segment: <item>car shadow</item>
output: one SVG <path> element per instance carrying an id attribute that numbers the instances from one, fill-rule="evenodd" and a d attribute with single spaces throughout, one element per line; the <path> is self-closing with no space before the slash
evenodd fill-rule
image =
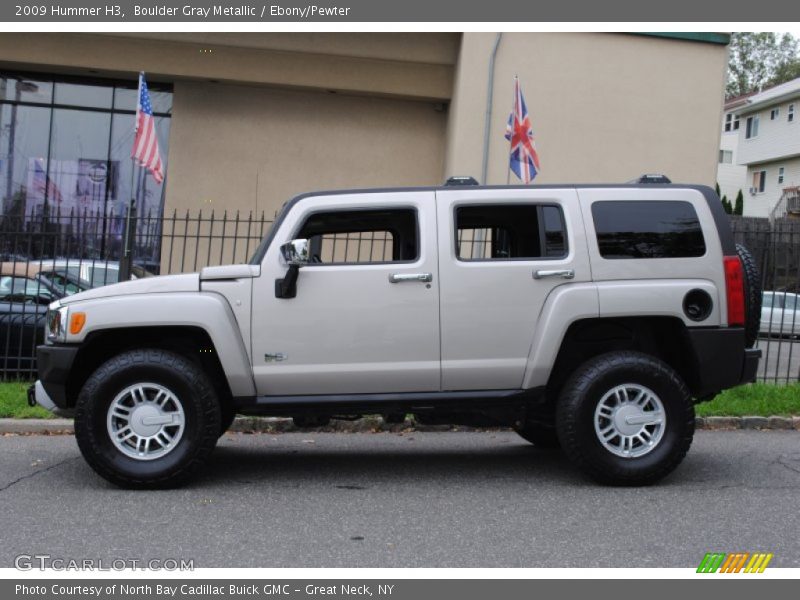
<path id="1" fill-rule="evenodd" d="M 541 450 L 523 442 L 465 449 L 433 448 L 429 445 L 416 448 L 381 447 L 381 441 L 376 439 L 368 446 L 336 448 L 310 446 L 298 448 L 284 446 L 272 447 L 267 440 L 262 444 L 249 444 L 245 446 L 219 445 L 206 465 L 201 481 L 206 484 L 238 481 L 247 483 L 280 481 L 284 484 L 308 482 L 311 477 L 321 481 L 329 477 L 338 481 L 392 481 L 400 484 L 428 480 L 439 482 L 465 480 L 528 479 L 532 476 L 546 479 L 551 483 L 573 484 L 578 481 L 584 480 L 559 450 Z"/>

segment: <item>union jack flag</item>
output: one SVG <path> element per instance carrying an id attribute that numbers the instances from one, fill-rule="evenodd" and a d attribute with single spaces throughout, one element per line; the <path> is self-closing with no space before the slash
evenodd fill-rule
<path id="1" fill-rule="evenodd" d="M 539 158 L 535 146 L 535 140 L 525 101 L 520 88 L 519 79 L 515 77 L 514 102 L 513 110 L 509 117 L 505 135 L 506 139 L 510 141 L 510 169 L 526 184 L 531 183 L 540 170 Z"/>
<path id="2" fill-rule="evenodd" d="M 135 127 L 135 137 L 131 157 L 136 160 L 141 167 L 145 167 L 153 176 L 157 183 L 162 183 L 164 176 L 162 163 L 159 150 L 152 108 L 144 73 L 139 74 L 139 88 Z"/>

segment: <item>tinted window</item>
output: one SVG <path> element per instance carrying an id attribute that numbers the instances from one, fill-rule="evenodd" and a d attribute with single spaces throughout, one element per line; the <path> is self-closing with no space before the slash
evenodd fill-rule
<path id="1" fill-rule="evenodd" d="M 456 208 L 456 249 L 457 257 L 462 260 L 497 260 L 551 258 L 564 256 L 567 250 L 566 235 L 562 212 L 557 205 L 526 205 L 522 204 L 506 205 L 492 205 L 466 206 Z"/>
<path id="2" fill-rule="evenodd" d="M 592 212 L 601 256 L 608 259 L 697 257 L 705 254 L 705 243 L 696 212 L 690 203 L 679 201 L 602 201 L 592 204 Z"/>
<path id="3" fill-rule="evenodd" d="M 418 248 L 416 214 L 411 208 L 398 210 L 354 210 L 317 213 L 310 216 L 306 221 L 296 237 L 310 240 L 311 263 L 323 264 L 345 264 L 412 261 L 418 258 Z"/>

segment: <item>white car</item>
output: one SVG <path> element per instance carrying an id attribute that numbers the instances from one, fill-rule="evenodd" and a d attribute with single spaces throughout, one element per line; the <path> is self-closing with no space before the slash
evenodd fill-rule
<path id="1" fill-rule="evenodd" d="M 798 305 L 798 294 L 786 292 L 764 291 L 762 298 L 762 303 L 760 323 L 760 332 L 766 336 L 793 336 L 800 335 L 800 311 Z"/>

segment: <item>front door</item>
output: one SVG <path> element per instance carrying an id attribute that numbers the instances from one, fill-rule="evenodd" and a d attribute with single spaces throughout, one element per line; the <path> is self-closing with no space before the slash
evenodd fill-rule
<path id="1" fill-rule="evenodd" d="M 440 387 L 439 293 L 434 192 L 418 192 L 328 195 L 300 199 L 287 214 L 264 257 L 260 276 L 254 283 L 252 333 L 253 366 L 258 395 L 312 395 L 438 391 Z M 311 263 L 300 269 L 295 298 L 275 298 L 275 281 L 288 271 L 279 251 L 280 244 L 299 238 L 310 240 Z"/>

